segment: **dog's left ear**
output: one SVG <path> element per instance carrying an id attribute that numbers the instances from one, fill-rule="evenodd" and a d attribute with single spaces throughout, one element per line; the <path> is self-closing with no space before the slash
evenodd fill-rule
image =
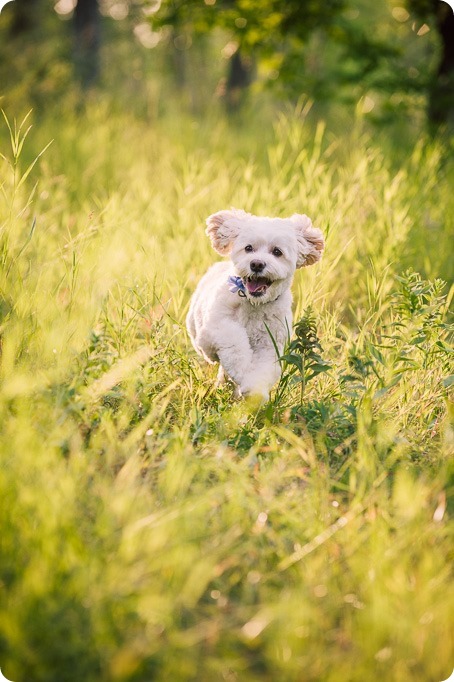
<path id="1" fill-rule="evenodd" d="M 314 264 L 320 260 L 324 249 L 325 243 L 323 235 L 320 229 L 313 227 L 312 222 L 309 217 L 303 214 L 294 214 L 290 219 L 294 225 L 298 243 L 298 254 L 296 267 L 299 268 Z"/>
<path id="2" fill-rule="evenodd" d="M 206 234 L 210 237 L 212 246 L 219 254 L 224 256 L 229 254 L 232 248 L 233 242 L 239 233 L 243 222 L 252 216 L 243 210 L 233 209 L 231 210 L 222 210 L 210 216 L 206 222 L 207 225 Z"/>

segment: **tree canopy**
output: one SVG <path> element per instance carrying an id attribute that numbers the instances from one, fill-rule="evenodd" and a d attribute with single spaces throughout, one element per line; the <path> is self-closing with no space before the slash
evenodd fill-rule
<path id="1" fill-rule="evenodd" d="M 0 77 L 14 89 L 22 89 L 24 67 L 28 69 L 31 90 L 40 90 L 46 83 L 46 92 L 67 83 L 68 63 L 72 61 L 78 68 L 79 78 L 85 87 L 93 86 L 99 77 L 105 81 L 113 77 L 99 58 L 99 40 L 111 64 L 119 60 L 115 54 L 118 38 L 129 42 L 129 54 L 138 47 L 142 50 L 141 61 L 150 65 L 144 67 L 144 78 L 152 77 L 157 68 L 175 72 L 177 88 L 188 88 L 188 74 L 193 68 L 191 101 L 203 106 L 200 92 L 204 89 L 220 94 L 237 90 L 231 102 L 236 105 L 253 80 L 255 95 L 262 87 L 271 90 L 278 98 L 295 101 L 302 95 L 318 103 L 342 103 L 361 107 L 371 118 L 381 122 L 392 119 L 396 114 L 427 109 L 430 119 L 437 124 L 452 120 L 454 108 L 454 15 L 447 4 L 438 0 L 385 0 L 379 4 L 366 0 L 328 0 L 324 3 L 301 0 L 59 0 L 14 0 L 2 13 L 2 28 L 9 32 L 9 40 L 0 43 Z M 133 68 L 125 57 L 120 68 L 126 74 Z M 72 41 L 72 46 L 61 40 L 64 35 Z M 38 68 L 45 79 L 32 74 Z M 72 22 L 59 22 L 56 16 Z M 90 50 L 86 39 L 91 36 Z"/>

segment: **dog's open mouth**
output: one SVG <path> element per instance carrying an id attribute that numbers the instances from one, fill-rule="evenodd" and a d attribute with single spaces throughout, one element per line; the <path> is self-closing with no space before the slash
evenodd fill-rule
<path id="1" fill-rule="evenodd" d="M 273 283 L 269 278 L 252 275 L 244 279 L 244 283 L 246 287 L 249 294 L 255 297 L 259 297 L 266 293 L 268 287 Z"/>

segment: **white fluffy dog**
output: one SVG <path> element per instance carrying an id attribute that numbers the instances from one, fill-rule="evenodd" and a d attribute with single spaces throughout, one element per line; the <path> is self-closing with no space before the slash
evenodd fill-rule
<path id="1" fill-rule="evenodd" d="M 221 255 L 230 255 L 230 262 L 218 262 L 211 267 L 200 281 L 192 298 L 186 322 L 194 348 L 210 363 L 220 362 L 219 379 L 223 379 L 224 371 L 238 387 L 238 393 L 244 396 L 257 394 L 267 401 L 271 389 L 280 376 L 280 366 L 272 336 L 280 355 L 292 328 L 292 304 L 291 285 L 296 268 L 312 265 L 320 260 L 324 245 L 323 233 L 312 225 L 311 220 L 305 215 L 296 214 L 287 219 L 254 216 L 241 210 L 218 211 L 207 219 L 207 233 L 215 250 Z"/>

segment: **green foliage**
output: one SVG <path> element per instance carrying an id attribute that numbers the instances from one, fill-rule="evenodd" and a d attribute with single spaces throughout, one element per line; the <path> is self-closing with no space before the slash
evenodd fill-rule
<path id="1" fill-rule="evenodd" d="M 239 48 L 242 55 L 248 55 L 256 63 L 257 81 L 254 87 L 255 96 L 264 85 L 282 97 L 296 101 L 302 94 L 313 98 L 319 107 L 331 103 L 357 106 L 368 114 L 370 119 L 382 123 L 394 121 L 397 115 L 416 115 L 423 110 L 434 83 L 437 57 L 441 42 L 436 22 L 429 20 L 430 26 L 426 25 L 417 3 L 409 3 L 409 10 L 395 7 L 393 3 L 374 4 L 361 0 L 353 3 L 343 0 L 321 3 L 281 0 L 219 0 L 212 2 L 165 0 L 148 16 L 152 26 L 164 39 L 164 43 L 178 55 L 179 66 L 197 52 L 200 37 L 216 36 L 212 59 L 218 61 L 221 51 L 225 58 Z M 203 48 L 206 56 L 207 42 Z"/>
<path id="2" fill-rule="evenodd" d="M 330 24 L 335 16 L 345 5 L 344 0 L 330 0 L 324 5 L 308 2 L 276 0 L 218 0 L 214 2 L 204 3 L 194 0 L 187 2 L 180 0 L 165 0 L 152 20 L 155 25 L 169 25 L 174 27 L 192 29 L 203 34 L 214 27 L 219 27 L 227 31 L 237 40 L 240 47 L 247 50 L 252 50 L 266 53 L 278 49 L 283 49 L 284 38 L 304 40 L 316 29 Z"/>
<path id="3" fill-rule="evenodd" d="M 307 382 L 330 369 L 330 365 L 323 361 L 321 356 L 322 348 L 317 335 L 315 317 L 310 306 L 299 321 L 295 324 L 294 331 L 295 338 L 290 341 L 284 355 L 280 359 L 284 366 L 282 375 L 276 396 L 276 402 L 286 391 L 289 384 L 300 384 L 301 390 L 301 404 L 304 398 L 305 389 Z"/>
<path id="4" fill-rule="evenodd" d="M 453 528 L 448 516 L 450 463 L 454 443 L 449 378 L 453 374 L 447 314 L 452 297 L 438 278 L 449 279 L 452 201 L 449 162 L 436 142 L 424 139 L 402 153 L 357 127 L 342 139 L 320 125 L 312 127 L 303 108 L 272 121 L 256 118 L 238 128 L 222 120 L 184 119 L 173 99 L 166 115 L 146 120 L 118 111 L 104 98 L 85 107 L 84 122 L 67 110 L 63 122 L 52 108 L 39 118 L 18 153 L 27 124 L 1 128 L 0 219 L 4 263 L 12 264 L 8 277 L 3 269 L 0 332 L 0 667 L 8 680 L 59 681 L 239 680 L 361 682 L 382 675 L 385 679 L 422 682 L 449 677 L 453 652 L 447 633 L 452 617 L 449 553 Z M 195 283 L 215 257 L 204 235 L 204 217 L 229 205 L 282 216 L 305 210 L 325 232 L 328 246 L 320 265 L 298 271 L 294 284 L 296 331 L 276 399 L 260 410 L 233 400 L 230 387 L 215 388 L 215 369 L 202 364 L 191 349 L 182 321 Z M 53 145 L 35 161 L 52 137 Z"/>
<path id="5" fill-rule="evenodd" d="M 425 113 L 429 93 L 433 99 L 447 97 L 442 85 L 436 86 L 435 79 L 441 46 L 433 7 L 429 14 L 419 11 L 425 2 L 410 2 L 408 11 L 401 7 L 396 19 L 394 2 L 372 3 L 368 0 L 332 0 L 322 3 L 281 0 L 219 0 L 215 2 L 170 0 L 150 3 L 106 0 L 102 5 L 103 64 L 100 86 L 112 92 L 116 101 L 132 103 L 146 116 L 151 111 L 166 109 L 169 100 L 162 91 L 162 75 L 176 74 L 175 85 L 185 104 L 197 112 L 211 110 L 214 101 L 224 90 L 228 58 L 237 47 L 256 65 L 252 96 L 258 109 L 262 109 L 270 92 L 280 100 L 295 102 L 303 95 L 313 100 L 324 116 L 333 108 L 333 120 L 338 120 L 340 109 L 349 121 L 355 109 L 376 123 L 394 123 L 398 117 L 406 130 L 409 121 L 420 126 Z M 15 0 L 17 6 L 37 17 L 24 33 L 14 34 L 14 4 L 4 10 L 0 27 L 0 74 L 2 106 L 23 102 L 24 107 L 32 103 L 36 110 L 44 111 L 51 100 L 59 100 L 78 110 L 84 97 L 74 80 L 74 46 L 69 5 L 61 16 L 49 0 L 34 0 L 32 11 L 24 0 Z M 433 6 L 443 8 L 443 3 L 434 0 Z"/>

